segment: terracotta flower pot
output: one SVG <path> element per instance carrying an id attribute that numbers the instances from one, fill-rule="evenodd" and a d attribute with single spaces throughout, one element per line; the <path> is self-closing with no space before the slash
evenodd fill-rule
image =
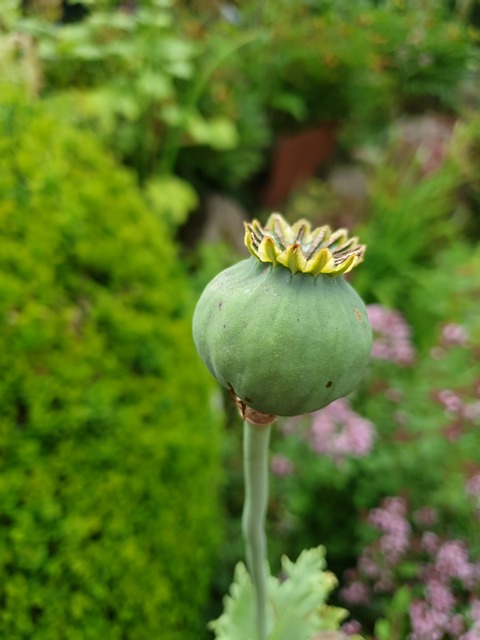
<path id="1" fill-rule="evenodd" d="M 319 166 L 327 163 L 334 156 L 336 125 L 331 122 L 326 122 L 296 134 L 279 138 L 275 147 L 270 174 L 263 198 L 264 204 L 267 208 L 275 207 L 284 201 L 293 189 L 306 180 L 314 176 Z"/>

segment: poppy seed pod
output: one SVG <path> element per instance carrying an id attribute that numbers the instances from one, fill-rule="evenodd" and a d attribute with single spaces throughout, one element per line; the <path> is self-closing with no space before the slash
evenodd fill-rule
<path id="1" fill-rule="evenodd" d="M 261 413 L 288 416 L 315 411 L 353 390 L 360 380 L 368 361 L 372 343 L 372 335 L 365 307 L 361 299 L 343 276 L 362 261 L 365 248 L 343 229 L 333 232 L 327 225 L 312 230 L 308 221 L 302 220 L 291 226 L 278 214 L 272 214 L 264 228 L 256 220 L 246 225 L 245 242 L 252 255 L 216 276 L 207 286 L 199 299 L 193 318 L 193 337 L 200 356 L 214 377 L 237 396 L 241 403 Z"/>

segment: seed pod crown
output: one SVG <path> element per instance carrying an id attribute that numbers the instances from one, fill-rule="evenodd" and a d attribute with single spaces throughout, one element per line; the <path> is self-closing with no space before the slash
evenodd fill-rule
<path id="1" fill-rule="evenodd" d="M 333 276 L 344 274 L 350 271 L 364 259 L 365 246 L 358 243 L 358 237 L 349 238 L 348 231 L 342 228 L 333 232 L 329 226 L 322 226 L 312 230 L 310 223 L 303 219 L 290 226 L 279 214 L 272 214 L 263 228 L 257 219 L 245 224 L 245 243 L 251 254 L 261 262 L 270 263 L 274 266 L 279 265 L 286 267 L 294 274 L 298 272 L 308 273 L 314 276 L 325 274 Z"/>

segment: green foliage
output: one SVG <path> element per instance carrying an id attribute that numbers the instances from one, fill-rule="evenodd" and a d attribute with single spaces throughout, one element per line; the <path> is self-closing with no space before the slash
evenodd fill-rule
<path id="1" fill-rule="evenodd" d="M 432 328 L 438 328 L 442 322 L 448 321 L 467 325 L 473 328 L 474 344 L 480 340 L 479 328 L 475 324 L 476 308 L 471 302 L 480 298 L 480 252 L 477 245 L 475 249 L 465 242 L 456 242 L 452 246 L 441 251 L 436 255 L 431 269 L 418 269 L 416 284 L 411 296 L 408 311 L 410 319 L 415 330 L 415 336 L 420 343 L 421 336 L 431 336 Z M 431 339 L 422 341 L 428 346 L 432 343 Z"/>
<path id="2" fill-rule="evenodd" d="M 246 21 L 263 26 L 267 35 L 264 42 L 254 43 L 245 56 L 246 73 L 256 78 L 256 86 L 273 116 L 274 127 L 291 127 L 303 122 L 317 122 L 324 119 L 345 120 L 347 133 L 355 138 L 361 131 L 378 132 L 379 123 L 385 123 L 393 113 L 429 105 L 456 109 L 457 87 L 468 73 L 469 64 L 475 56 L 475 35 L 462 21 L 451 15 L 441 3 L 357 2 L 324 2 L 292 3 L 265 2 L 261 10 L 246 8 Z"/>
<path id="3" fill-rule="evenodd" d="M 268 591 L 269 606 L 267 623 L 269 628 L 268 635 L 269 640 L 309 640 L 319 632 L 336 630 L 346 614 L 345 610 L 325 605 L 326 600 L 336 584 L 334 575 L 325 571 L 325 552 L 322 546 L 312 549 L 303 551 L 295 564 L 284 556 L 282 560 L 282 581 L 269 574 L 267 587 Z M 218 640 L 251 640 L 255 637 L 254 598 L 254 589 L 245 566 L 240 563 L 236 566 L 234 581 L 231 587 L 231 595 L 225 598 L 225 611 L 220 618 L 210 624 Z"/>
<path id="4" fill-rule="evenodd" d="M 429 275 L 437 264 L 437 256 L 446 247 L 459 240 L 466 227 L 465 216 L 457 215 L 459 207 L 458 193 L 465 180 L 450 158 L 452 144 L 440 140 L 450 126 L 432 118 L 430 122 L 412 119 L 408 125 L 401 120 L 391 127 L 384 146 L 365 150 L 370 207 L 368 219 L 358 228 L 358 235 L 367 246 L 366 261 L 355 274 L 354 286 L 368 302 L 374 301 L 402 311 L 417 330 L 413 299 L 417 295 L 419 278 L 425 272 Z M 433 324 L 421 321 L 423 332 L 416 331 L 415 341 L 425 343 L 434 339 L 432 332 Z M 435 127 L 439 129 L 437 142 L 421 139 L 422 128 Z M 412 145 L 412 134 L 419 136 Z"/>
<path id="5" fill-rule="evenodd" d="M 2 466 L 0 492 L 0 634 L 1 638 L 50 640 L 147 639 L 182 640 L 202 638 L 202 613 L 208 591 L 215 546 L 218 541 L 218 414 L 211 409 L 212 385 L 194 351 L 190 333 L 191 298 L 166 225 L 149 211 L 130 174 L 116 165 L 89 135 L 72 129 L 36 103 L 27 101 L 3 87 L 0 105 L 0 336 L 0 446 Z"/>
<path id="6" fill-rule="evenodd" d="M 409 608 L 412 599 L 410 591 L 408 587 L 404 585 L 397 590 L 386 607 L 387 619 L 383 618 L 376 621 L 375 626 L 375 637 L 379 640 L 391 640 L 394 638 L 402 638 L 407 636 L 407 626 L 406 622 Z"/>
<path id="7" fill-rule="evenodd" d="M 135 168 L 142 180 L 157 173 L 168 174 L 175 168 L 178 154 L 182 148 L 200 147 L 204 152 L 208 147 L 221 152 L 238 147 L 238 135 L 233 114 L 224 114 L 215 101 L 210 101 L 208 110 L 199 108 L 199 102 L 215 69 L 253 37 L 249 33 L 247 39 L 238 36 L 220 41 L 211 38 L 206 43 L 192 33 L 187 35 L 175 19 L 171 3 L 167 0 L 154 0 L 131 12 L 100 6 L 94 7 L 84 20 L 73 24 L 55 25 L 39 18 L 18 21 L 16 28 L 22 32 L 33 34 L 39 41 L 38 51 L 44 67 L 45 93 L 58 95 L 64 108 L 76 121 L 94 128 L 122 160 Z M 199 164 L 200 171 L 205 163 L 202 159 Z"/>
<path id="8" fill-rule="evenodd" d="M 277 136 L 319 121 L 343 122 L 342 135 L 347 144 L 364 138 L 366 133 L 377 135 L 393 114 L 432 106 L 454 111 L 458 109 L 458 88 L 474 68 L 476 35 L 462 20 L 437 3 L 360 2 L 266 3 L 246 3 L 227 20 L 212 11 L 194 15 L 169 0 L 148 0 L 128 13 L 107 2 L 89 3 L 87 18 L 73 24 L 53 24 L 42 18 L 15 19 L 14 9 L 9 9 L 8 29 L 34 36 L 42 64 L 45 94 L 55 94 L 76 121 L 95 129 L 122 160 L 135 168 L 142 180 L 153 175 L 175 172 L 200 190 L 208 186 L 234 191 L 267 168 L 267 150 Z"/>
<path id="9" fill-rule="evenodd" d="M 454 175 L 447 167 L 424 178 L 420 177 L 414 167 L 388 163 L 388 154 L 385 154 L 372 179 L 371 188 L 372 204 L 368 222 L 359 229 L 358 233 L 368 248 L 368 261 L 363 269 L 356 274 L 355 285 L 359 292 L 370 300 L 377 300 L 390 307 L 407 309 L 410 291 L 414 288 L 419 269 L 431 267 L 439 249 L 459 233 L 451 216 L 454 205 L 455 188 L 459 185 Z"/>

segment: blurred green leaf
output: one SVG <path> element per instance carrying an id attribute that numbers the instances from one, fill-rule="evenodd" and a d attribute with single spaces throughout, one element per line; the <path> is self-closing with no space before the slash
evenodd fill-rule
<path id="1" fill-rule="evenodd" d="M 296 120 L 301 121 L 305 119 L 308 113 L 307 105 L 302 97 L 299 94 L 279 92 L 272 98 L 272 107 L 293 116 Z"/>
<path id="2" fill-rule="evenodd" d="M 90 43 L 85 42 L 77 44 L 73 49 L 72 47 L 71 53 L 81 60 L 101 60 L 104 54 L 103 48 Z"/>
<path id="3" fill-rule="evenodd" d="M 180 60 L 174 60 L 170 62 L 165 63 L 165 67 L 168 72 L 174 77 L 183 79 L 187 79 L 191 78 L 194 72 L 194 67 L 191 62 L 187 60 Z"/>
<path id="4" fill-rule="evenodd" d="M 417 565 L 419 564 L 413 563 L 404 562 L 399 565 L 397 570 L 399 574 L 403 579 L 408 580 L 417 577 L 421 568 Z M 397 591 L 396 596 L 400 593 Z"/>
<path id="5" fill-rule="evenodd" d="M 176 62 L 188 60 L 192 57 L 196 47 L 193 41 L 184 40 L 171 36 L 166 36 L 156 43 L 155 50 L 158 56 L 160 53 L 165 59 L 172 62 Z"/>
<path id="6" fill-rule="evenodd" d="M 2 12 L 0 18 L 0 25 L 3 24 L 6 28 L 11 28 L 16 21 L 20 18 L 21 14 L 21 7 L 22 3 L 21 0 L 3 0 L 2 8 Z"/>
<path id="7" fill-rule="evenodd" d="M 375 626 L 375 635 L 378 640 L 392 640 L 391 631 L 391 626 L 389 621 L 385 619 L 381 619 L 376 621 Z"/>
<path id="8" fill-rule="evenodd" d="M 138 78 L 136 85 L 141 94 L 154 99 L 164 99 L 174 95 L 174 88 L 170 79 L 167 75 L 151 70 L 145 70 Z"/>
<path id="9" fill-rule="evenodd" d="M 135 26 L 135 13 L 128 13 L 124 11 L 114 11 L 112 12 L 100 12 L 92 13 L 88 20 L 90 26 L 95 27 L 105 27 L 111 29 L 116 29 L 128 31 L 132 31 Z"/>
<path id="10" fill-rule="evenodd" d="M 230 149 L 235 147 L 238 143 L 238 135 L 234 123 L 224 117 L 219 117 L 208 120 L 203 118 L 197 114 L 193 114 L 188 118 L 187 125 L 187 130 L 196 143 L 208 145 L 216 149 Z"/>
<path id="11" fill-rule="evenodd" d="M 186 118 L 185 112 L 180 106 L 171 104 L 173 105 L 167 105 L 162 108 L 162 119 L 169 125 L 173 127 L 183 125 Z"/>
<path id="12" fill-rule="evenodd" d="M 138 23 L 150 28 L 162 29 L 171 26 L 173 19 L 169 13 L 165 12 L 159 12 L 153 11 L 148 8 L 140 8 L 136 13 L 136 19 Z"/>
<path id="13" fill-rule="evenodd" d="M 409 586 L 405 585 L 396 590 L 391 602 L 390 608 L 392 615 L 406 615 L 408 611 L 412 598 Z M 412 578 L 418 575 L 418 566 L 415 566 L 416 570 L 417 570 L 415 574 L 410 574 Z M 412 562 L 411 565 L 415 565 Z"/>
<path id="14" fill-rule="evenodd" d="M 189 213 L 197 207 L 199 202 L 197 193 L 189 183 L 173 175 L 153 178 L 145 185 L 146 193 L 156 213 L 166 220 L 169 224 L 177 226 L 185 222 Z"/>

